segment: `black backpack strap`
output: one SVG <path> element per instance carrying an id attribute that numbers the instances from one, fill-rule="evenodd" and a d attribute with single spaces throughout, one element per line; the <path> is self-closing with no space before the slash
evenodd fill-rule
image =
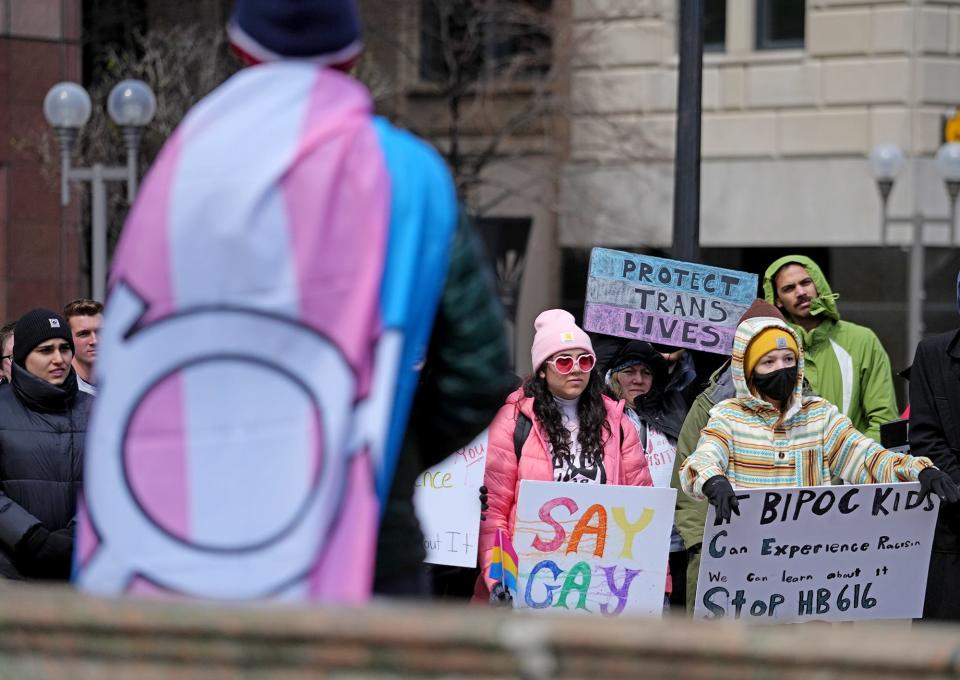
<path id="1" fill-rule="evenodd" d="M 524 413 L 519 413 L 516 422 L 513 438 L 515 453 L 518 464 L 521 457 L 522 448 L 532 428 L 532 421 Z"/>

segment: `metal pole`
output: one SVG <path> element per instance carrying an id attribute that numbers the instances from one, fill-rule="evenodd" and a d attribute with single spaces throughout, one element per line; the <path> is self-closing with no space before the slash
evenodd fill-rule
<path id="1" fill-rule="evenodd" d="M 912 363 L 915 350 L 924 333 L 923 310 L 925 268 L 923 239 L 924 217 L 918 213 L 912 217 L 913 239 L 910 252 L 908 280 L 908 302 L 907 335 L 908 341 L 906 366 Z"/>
<path id="2" fill-rule="evenodd" d="M 61 157 L 61 204 L 64 208 L 69 205 L 70 197 L 69 178 L 72 164 L 71 157 L 71 150 L 77 136 L 77 130 L 70 128 L 56 128 L 55 132 L 58 139 Z"/>
<path id="3" fill-rule="evenodd" d="M 877 184 L 881 199 L 881 218 L 880 223 L 881 241 L 881 245 L 887 245 L 888 217 L 888 203 L 890 194 L 892 190 L 893 184 L 893 180 L 877 180 Z"/>
<path id="4" fill-rule="evenodd" d="M 125 126 L 122 131 L 125 142 L 127 157 L 127 197 L 128 203 L 132 204 L 135 198 L 138 186 L 137 170 L 138 168 L 138 152 L 140 143 L 143 133 L 143 127 Z"/>
<path id="5" fill-rule="evenodd" d="M 946 182 L 946 186 L 949 200 L 949 222 L 950 236 L 951 240 L 955 245 L 957 244 L 956 233 L 957 204 L 958 195 L 960 195 L 960 181 L 955 181 L 951 180 Z"/>
<path id="6" fill-rule="evenodd" d="M 676 259 L 694 261 L 699 260 L 700 165 L 701 159 L 701 107 L 702 85 L 703 19 L 704 0 L 680 0 L 679 5 L 679 51 L 675 174 L 674 191 L 674 211 L 672 253 Z"/>
<path id="7" fill-rule="evenodd" d="M 107 261 L 107 223 L 106 186 L 104 176 L 104 166 L 98 163 L 93 165 L 91 182 L 92 194 L 92 279 L 91 286 L 92 298 L 96 300 L 103 300 L 106 287 Z"/>

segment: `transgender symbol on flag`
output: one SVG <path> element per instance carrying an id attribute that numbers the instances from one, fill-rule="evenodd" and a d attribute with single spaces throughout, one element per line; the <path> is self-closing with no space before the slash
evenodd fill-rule
<path id="1" fill-rule="evenodd" d="M 324 544 L 345 497 L 345 481 L 350 459 L 364 448 L 374 457 L 379 453 L 376 440 L 357 441 L 354 424 L 357 414 L 367 414 L 370 427 L 381 427 L 378 404 L 371 401 L 356 403 L 356 378 L 337 347 L 316 331 L 287 318 L 247 309 L 210 308 L 175 314 L 136 329 L 145 305 L 131 289 L 120 283 L 111 295 L 112 334 L 100 340 L 111 363 L 111 374 L 127 378 L 103 383 L 90 430 L 90 442 L 96 447 L 87 458 L 85 500 L 97 538 L 96 549 L 79 571 L 79 582 L 89 590 L 119 592 L 136 577 L 183 594 L 232 599 L 266 597 L 301 587 Z M 235 389 L 238 374 L 256 381 L 246 387 L 259 391 L 267 381 L 280 404 L 263 403 L 250 396 L 255 407 L 244 423 L 218 413 L 215 402 L 216 390 Z M 181 388 L 189 380 L 200 383 L 201 399 L 189 404 L 157 396 L 172 383 Z M 134 441 L 139 414 L 146 408 L 153 414 L 150 432 Z M 165 429 L 158 408 L 170 410 L 170 426 Z M 305 356 L 323 371 L 304 370 Z M 392 343 L 385 337 L 379 350 L 389 354 Z M 217 384 L 228 372 L 234 375 L 233 383 Z"/>

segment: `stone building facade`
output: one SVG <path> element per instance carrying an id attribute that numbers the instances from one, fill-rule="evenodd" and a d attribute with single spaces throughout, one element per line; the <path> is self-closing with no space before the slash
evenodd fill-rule
<path id="1" fill-rule="evenodd" d="M 943 184 L 933 168 L 933 155 L 942 142 L 943 121 L 960 106 L 960 1 L 950 0 L 706 0 L 707 42 L 704 59 L 701 218 L 702 257 L 705 262 L 759 272 L 778 255 L 797 250 L 818 259 L 840 295 L 844 317 L 876 329 L 898 369 L 910 362 L 906 332 L 909 226 L 890 226 L 883 246 L 880 199 L 866 159 L 871 149 L 879 143 L 896 143 L 909 158 L 890 199 L 891 216 L 946 215 L 949 206 Z M 491 186 L 528 186 L 491 208 L 486 215 L 532 216 L 534 225 L 517 321 L 517 369 L 522 371 L 536 313 L 559 304 L 580 314 L 589 249 L 595 245 L 664 253 L 671 244 L 677 69 L 677 0 L 554 0 L 550 4 L 554 65 L 547 77 L 554 106 L 540 128 L 511 136 L 503 157 L 486 169 Z M 417 70 L 392 61 L 394 90 L 386 105 L 443 149 L 450 148 L 442 102 Z M 927 249 L 925 321 L 928 333 L 957 325 L 952 281 L 960 264 L 944 228 L 925 228 Z M 475 141 L 497 128 L 488 126 L 490 110 L 508 110 L 538 88 L 515 82 L 474 110 Z M 394 26 L 415 56 L 422 27 L 416 7 L 436 0 L 409 3 Z M 369 37 L 376 53 L 378 34 Z"/>
<path id="2" fill-rule="evenodd" d="M 882 245 L 881 203 L 865 157 L 877 143 L 895 143 L 909 158 L 891 196 L 890 213 L 899 216 L 948 214 L 947 196 L 932 159 L 942 140 L 943 121 L 960 106 L 960 3 L 953 0 L 766 0 L 706 1 L 708 20 L 715 22 L 704 58 L 703 91 L 701 234 L 704 261 L 761 272 L 775 255 L 802 249 L 821 261 L 837 291 L 845 318 L 874 326 L 886 345 L 895 367 L 905 367 L 911 352 L 905 337 L 907 252 Z M 670 245 L 677 72 L 677 3 L 673 0 L 573 0 L 573 27 L 595 47 L 576 62 L 570 86 L 580 109 L 573 118 L 563 197 L 587 212 L 567 211 L 559 226 L 558 246 L 575 250 L 601 244 L 624 248 L 665 247 Z M 953 255 L 946 229 L 924 229 L 928 246 L 925 317 L 928 332 L 957 326 L 952 284 L 960 261 Z M 910 227 L 896 226 L 887 232 L 888 243 L 907 244 L 912 237 Z"/>

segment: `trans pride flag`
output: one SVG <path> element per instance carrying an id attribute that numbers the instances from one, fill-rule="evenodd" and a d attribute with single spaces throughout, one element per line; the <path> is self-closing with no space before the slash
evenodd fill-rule
<path id="1" fill-rule="evenodd" d="M 370 595 L 378 518 L 390 485 L 417 377 L 441 290 L 457 212 L 453 185 L 442 161 L 427 145 L 373 117 L 369 93 L 349 76 L 311 63 L 290 61 L 265 64 L 243 70 L 197 105 L 168 141 L 143 184 L 116 251 L 98 362 L 98 391 L 86 449 L 84 497 L 78 531 L 74 578 L 82 589 L 101 594 L 171 594 L 210 598 L 362 601 Z"/>
<path id="2" fill-rule="evenodd" d="M 490 579 L 500 582 L 516 601 L 518 586 L 518 558 L 508 534 L 502 529 L 498 528 L 496 542 L 492 552 L 492 559 L 489 572 Z"/>

